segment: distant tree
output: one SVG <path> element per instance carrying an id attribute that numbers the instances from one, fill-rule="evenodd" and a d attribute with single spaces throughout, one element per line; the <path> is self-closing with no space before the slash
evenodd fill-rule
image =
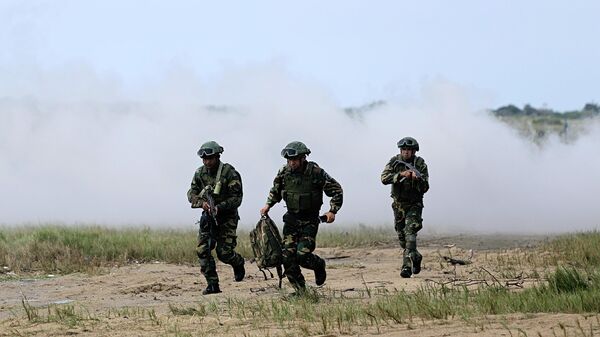
<path id="1" fill-rule="evenodd" d="M 492 111 L 495 115 L 500 116 L 509 116 L 518 115 L 522 113 L 521 109 L 520 109 L 514 105 L 510 105 L 504 106 Z"/>
<path id="2" fill-rule="evenodd" d="M 537 110 L 530 105 L 531 104 L 526 104 L 523 109 L 524 114 L 527 115 L 532 115 L 537 114 Z"/>
<path id="3" fill-rule="evenodd" d="M 600 113 L 600 107 L 598 104 L 594 103 L 586 103 L 583 109 L 584 111 L 588 111 L 598 113 Z"/>

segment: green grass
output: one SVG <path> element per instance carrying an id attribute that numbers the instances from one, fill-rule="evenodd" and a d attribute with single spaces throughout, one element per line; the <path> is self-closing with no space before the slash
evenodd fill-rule
<path id="1" fill-rule="evenodd" d="M 12 271 L 30 273 L 38 272 L 64 274 L 75 272 L 92 272 L 102 267 L 138 262 L 160 261 L 168 263 L 187 264 L 197 264 L 196 250 L 197 230 L 193 229 L 187 230 L 181 229 L 175 230 L 140 228 L 113 229 L 95 226 L 72 227 L 48 225 L 36 227 L 0 227 L 0 268 L 7 265 Z M 362 247 L 390 242 L 394 237 L 391 230 L 369 228 L 364 225 L 349 229 L 322 229 L 317 238 L 318 247 Z M 249 240 L 248 230 L 238 230 L 238 244 L 236 250 L 247 259 L 253 258 Z"/>
<path id="2" fill-rule="evenodd" d="M 8 228 L 0 230 L 4 241 L 0 248 L 0 265 L 9 267 L 15 272 L 31 272 L 38 271 L 58 273 L 68 273 L 82 271 L 90 271 L 102 266 L 129 263 L 135 261 L 144 262 L 157 260 L 172 263 L 189 263 L 195 260 L 195 233 L 191 231 L 158 230 L 142 229 L 111 229 L 99 227 L 80 227 L 42 226 L 43 227 Z"/>
<path id="3" fill-rule="evenodd" d="M 394 228 L 370 227 L 360 224 L 358 226 L 347 228 L 337 227 L 333 226 L 325 228 L 321 227 L 317 236 L 317 246 L 322 247 L 356 248 L 363 247 L 371 247 L 385 245 L 398 245 L 397 235 L 393 229 Z"/>
<path id="4" fill-rule="evenodd" d="M 600 268 L 600 232 L 596 231 L 591 232 L 577 233 L 560 236 L 546 244 L 541 248 L 552 252 L 556 259 L 556 264 L 568 264 L 579 268 L 596 269 Z"/>
<path id="5" fill-rule="evenodd" d="M 197 231 L 193 229 L 186 230 L 182 229 L 173 230 L 161 229 L 137 228 L 114 229 L 95 226 L 73 227 L 48 225 L 35 227 L 0 227 L 0 268 L 6 266 L 16 273 L 33 273 L 37 272 L 61 274 L 76 272 L 93 272 L 102 267 L 127 264 L 127 263 L 157 261 L 182 264 L 197 264 L 197 257 L 195 251 Z M 599 231 L 560 236 L 536 248 L 517 253 L 495 255 L 496 262 L 490 261 L 505 269 L 506 273 L 516 274 L 530 266 L 546 268 L 569 265 L 588 270 L 593 270 L 600 267 Z M 389 228 L 374 228 L 360 225 L 352 228 L 332 227 L 325 227 L 321 229 L 317 238 L 317 247 L 332 247 L 349 248 L 387 246 L 396 244 L 396 234 Z M 247 230 L 239 230 L 237 251 L 249 260 L 252 256 Z M 13 280 L 14 276 L 0 274 L 0 280 Z"/>
<path id="6" fill-rule="evenodd" d="M 84 326 L 90 322 L 95 323 L 98 319 L 91 314 L 86 308 L 80 306 L 76 308 L 76 306 L 70 304 L 62 305 L 51 305 L 44 307 L 36 307 L 31 305 L 26 298 L 23 298 L 21 303 L 28 321 L 32 323 L 58 323 L 69 328 L 73 328 L 79 326 Z"/>

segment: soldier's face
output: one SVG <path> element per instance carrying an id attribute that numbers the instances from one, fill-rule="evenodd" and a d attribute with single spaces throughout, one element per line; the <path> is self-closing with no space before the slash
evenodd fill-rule
<path id="1" fill-rule="evenodd" d="M 206 156 L 203 158 L 202 159 L 204 166 L 205 166 L 209 169 L 212 169 L 216 167 L 218 163 L 218 157 L 214 155 L 212 156 Z"/>
<path id="2" fill-rule="evenodd" d="M 412 159 L 416 151 L 414 149 L 402 148 L 400 151 L 400 152 L 402 159 L 406 161 Z"/>
<path id="3" fill-rule="evenodd" d="M 288 158 L 287 160 L 287 164 L 289 168 L 293 171 L 297 171 L 302 166 L 304 159 L 304 157 L 295 157 L 291 158 Z"/>

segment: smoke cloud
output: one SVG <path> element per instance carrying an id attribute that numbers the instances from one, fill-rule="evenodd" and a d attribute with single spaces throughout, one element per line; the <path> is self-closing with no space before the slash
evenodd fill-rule
<path id="1" fill-rule="evenodd" d="M 289 141 L 302 140 L 313 152 L 308 158 L 318 163 L 343 185 L 345 201 L 336 221 L 342 224 L 391 225 L 393 220 L 389 187 L 381 184 L 379 178 L 384 165 L 397 151 L 396 142 L 405 135 L 417 138 L 421 145 L 420 154 L 429 165 L 431 190 L 425 195 L 424 231 L 447 232 L 557 232 L 596 229 L 600 226 L 600 208 L 596 206 L 595 193 L 600 190 L 600 160 L 593 154 L 600 144 L 600 126 L 590 125 L 590 132 L 573 144 L 564 144 L 555 139 L 542 149 L 519 136 L 484 112 L 492 103 L 479 93 L 442 79 L 426 82 L 417 96 L 399 101 L 388 99 L 388 103 L 354 118 L 349 117 L 326 90 L 318 84 L 292 76 L 280 65 L 264 65 L 227 70 L 211 80 L 204 79 L 183 67 L 174 69 L 159 80 L 134 90 L 122 88 L 117 76 L 100 74 L 85 66 L 46 70 L 32 67 L 26 69 L 0 69 L 0 123 L 0 224 L 42 223 L 95 223 L 109 225 L 192 226 L 200 212 L 189 208 L 186 195 L 194 171 L 202 163 L 195 153 L 202 142 L 216 139 L 225 149 L 222 160 L 232 164 L 243 176 L 244 200 L 240 209 L 241 223 L 245 227 L 256 222 L 276 172 L 285 163 L 278 153 Z M 285 210 L 280 203 L 271 213 L 276 220 Z"/>

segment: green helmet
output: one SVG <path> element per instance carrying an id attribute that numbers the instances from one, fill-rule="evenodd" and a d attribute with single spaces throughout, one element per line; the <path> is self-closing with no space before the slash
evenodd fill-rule
<path id="1" fill-rule="evenodd" d="M 419 145 L 416 139 L 415 139 L 411 137 L 403 137 L 397 144 L 398 148 L 403 148 L 414 149 L 415 151 L 419 151 Z"/>
<path id="2" fill-rule="evenodd" d="M 201 158 L 205 158 L 205 157 L 214 155 L 222 153 L 224 150 L 224 148 L 214 141 L 209 141 L 203 144 L 202 144 L 200 148 L 197 153 Z"/>
<path id="3" fill-rule="evenodd" d="M 294 141 L 285 146 L 286 147 L 281 151 L 281 155 L 285 158 L 289 158 L 294 157 L 305 154 L 307 155 L 311 153 L 310 149 L 308 149 L 304 143 L 298 141 Z"/>

